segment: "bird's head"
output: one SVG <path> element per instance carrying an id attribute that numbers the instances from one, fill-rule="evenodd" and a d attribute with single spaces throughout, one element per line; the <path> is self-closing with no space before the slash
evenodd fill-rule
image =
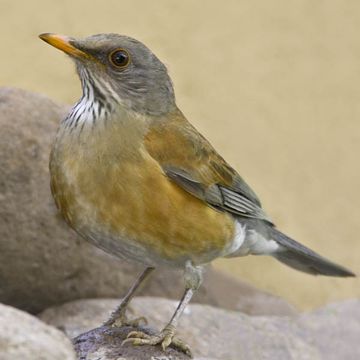
<path id="1" fill-rule="evenodd" d="M 97 101 L 105 102 L 109 105 L 126 107 L 131 110 L 142 114 L 155 115 L 165 114 L 175 108 L 175 100 L 173 86 L 165 65 L 141 42 L 129 37 L 115 34 L 100 34 L 87 37 L 83 39 L 78 39 L 47 33 L 38 36 L 43 40 L 66 53 L 75 61 L 77 70 L 82 83 L 83 92 L 91 92 Z"/>

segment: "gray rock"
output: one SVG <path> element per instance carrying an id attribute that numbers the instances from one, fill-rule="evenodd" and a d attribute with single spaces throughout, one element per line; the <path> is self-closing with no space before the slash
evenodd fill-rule
<path id="1" fill-rule="evenodd" d="M 205 305 L 193 304 L 186 309 L 181 321 L 178 331 L 179 336 L 191 346 L 195 356 L 208 358 L 233 360 L 250 359 L 307 359 L 312 360 L 321 359 L 321 352 L 316 343 L 312 344 L 297 333 L 298 317 L 268 316 L 250 316 L 237 312 L 220 309 Z M 104 300 L 86 300 L 72 302 L 56 308 L 48 309 L 39 316 L 42 320 L 63 330 L 71 337 L 77 336 L 101 324 L 103 320 L 119 302 L 105 298 Z M 167 323 L 176 307 L 177 302 L 159 298 L 144 297 L 134 299 L 130 307 L 130 314 L 135 317 L 142 315 L 146 316 L 150 324 L 159 330 Z M 104 351 L 108 348 L 105 342 L 101 348 L 96 351 Z M 103 328 L 97 328 L 94 333 L 103 333 Z"/>
<path id="2" fill-rule="evenodd" d="M 0 302 L 8 304 L 35 313 L 53 305 L 80 298 L 117 297 L 122 296 L 141 270 L 138 266 L 118 260 L 90 245 L 76 235 L 57 215 L 49 189 L 48 159 L 51 143 L 60 120 L 68 110 L 67 106 L 59 105 L 44 96 L 10 88 L 0 88 L 0 228 Z M 250 286 L 210 270 L 206 276 L 204 285 L 194 299 L 195 302 L 206 303 L 230 309 L 238 309 L 251 314 L 279 314 L 284 315 L 294 313 L 295 309 L 281 299 L 257 290 Z M 183 282 L 181 276 L 172 271 L 159 270 L 139 293 L 149 295 L 173 298 L 179 298 L 183 290 Z"/>
<path id="3" fill-rule="evenodd" d="M 115 328 L 103 326 L 89 331 L 76 337 L 73 341 L 75 349 L 78 355 L 78 360 L 189 360 L 190 357 L 170 346 L 164 354 L 160 347 L 146 346 L 122 346 L 122 342 L 126 339 L 127 334 L 131 331 L 136 330 L 136 328 L 129 327 Z M 147 333 L 152 333 L 148 329 Z"/>
<path id="4" fill-rule="evenodd" d="M 75 360 L 76 356 L 70 340 L 60 331 L 42 322 L 36 318 L 20 310 L 1 304 L 0 305 L 0 360 L 7 360 Z"/>
<path id="5" fill-rule="evenodd" d="M 327 360 L 336 360 L 341 359 L 352 360 L 356 360 L 360 359 L 360 299 L 352 299 L 346 301 L 330 304 L 312 312 L 303 314 L 299 318 L 299 329 L 301 329 L 301 336 L 309 343 L 314 343 L 321 353 L 325 355 Z"/>

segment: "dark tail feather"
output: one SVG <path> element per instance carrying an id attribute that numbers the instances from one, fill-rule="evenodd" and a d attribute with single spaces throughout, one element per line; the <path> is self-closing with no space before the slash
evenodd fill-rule
<path id="1" fill-rule="evenodd" d="M 353 277 L 356 275 L 345 268 L 330 261 L 319 255 L 310 249 L 293 240 L 274 228 L 271 228 L 271 233 L 272 239 L 279 243 L 283 249 L 272 255 L 281 262 L 293 268 L 310 274 L 340 277 Z"/>

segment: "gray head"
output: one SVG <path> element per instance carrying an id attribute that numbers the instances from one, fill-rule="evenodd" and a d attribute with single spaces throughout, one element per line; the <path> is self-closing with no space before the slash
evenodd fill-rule
<path id="1" fill-rule="evenodd" d="M 100 34 L 81 39 L 77 39 L 51 34 L 41 34 L 40 38 L 70 55 L 75 61 L 77 70 L 81 80 L 84 93 L 93 91 L 94 96 L 98 101 L 105 102 L 113 106 L 119 105 L 142 114 L 155 115 L 165 114 L 175 108 L 175 100 L 173 86 L 165 65 L 141 42 L 129 37 L 115 34 Z"/>

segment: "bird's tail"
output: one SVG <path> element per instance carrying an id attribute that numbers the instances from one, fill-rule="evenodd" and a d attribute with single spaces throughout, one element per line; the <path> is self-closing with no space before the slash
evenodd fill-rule
<path id="1" fill-rule="evenodd" d="M 271 228 L 270 231 L 271 238 L 281 245 L 280 250 L 272 254 L 277 260 L 295 269 L 314 275 L 321 275 L 339 277 L 353 277 L 356 275 L 345 268 L 330 261 L 319 255 L 310 249 L 302 245 L 279 231 L 275 228 Z"/>

